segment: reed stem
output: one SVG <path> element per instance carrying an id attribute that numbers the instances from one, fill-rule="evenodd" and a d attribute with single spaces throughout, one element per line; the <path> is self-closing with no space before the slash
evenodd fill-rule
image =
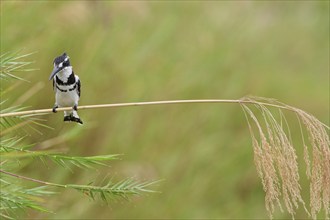
<path id="1" fill-rule="evenodd" d="M 78 109 L 81 110 L 87 109 L 104 108 L 124 107 L 135 106 L 157 105 L 176 104 L 209 103 L 237 103 L 242 104 L 240 103 L 251 104 L 261 104 L 269 106 L 276 107 L 289 110 L 294 111 L 294 110 L 285 106 L 278 105 L 274 104 L 257 102 L 258 101 L 244 100 L 237 100 L 215 99 L 198 99 L 196 100 L 173 100 L 157 101 L 143 102 L 121 103 L 108 104 L 90 105 L 79 106 Z M 17 116 L 27 115 L 42 114 L 52 113 L 52 109 L 40 109 L 36 110 L 31 110 L 15 112 L 4 113 L 0 114 L 0 118 L 4 117 Z M 72 110 L 72 108 L 70 107 L 61 107 L 63 108 L 58 108 L 55 110 L 60 111 L 65 111 Z"/>

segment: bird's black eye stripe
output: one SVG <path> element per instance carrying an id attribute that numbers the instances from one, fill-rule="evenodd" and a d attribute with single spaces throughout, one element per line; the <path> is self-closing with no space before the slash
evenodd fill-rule
<path id="1" fill-rule="evenodd" d="M 68 59 L 67 61 L 65 61 L 63 62 L 63 66 L 70 66 L 70 63 Z"/>

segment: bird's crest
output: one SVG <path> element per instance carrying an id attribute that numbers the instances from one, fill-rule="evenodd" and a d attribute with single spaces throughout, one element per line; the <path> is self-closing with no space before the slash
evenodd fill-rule
<path id="1" fill-rule="evenodd" d="M 61 56 L 56 57 L 54 60 L 54 64 L 60 65 L 58 64 L 65 62 L 63 61 L 68 61 L 69 59 L 69 57 L 65 51 Z"/>

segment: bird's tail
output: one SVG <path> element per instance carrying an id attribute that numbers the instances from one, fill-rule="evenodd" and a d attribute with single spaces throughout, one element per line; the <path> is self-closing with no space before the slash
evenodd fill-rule
<path id="1" fill-rule="evenodd" d="M 64 121 L 69 121 L 76 122 L 80 124 L 84 124 L 83 123 L 78 114 L 77 115 L 77 111 L 73 110 L 72 112 L 68 111 L 70 112 L 66 111 L 64 113 Z"/>

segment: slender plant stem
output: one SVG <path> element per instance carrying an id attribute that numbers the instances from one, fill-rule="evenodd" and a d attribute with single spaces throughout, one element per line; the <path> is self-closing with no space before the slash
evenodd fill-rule
<path id="1" fill-rule="evenodd" d="M 274 107 L 295 111 L 293 108 L 290 108 L 286 106 L 284 106 L 268 103 L 246 100 L 236 100 L 214 99 L 200 99 L 198 100 L 172 100 L 162 101 L 140 102 L 124 103 L 106 104 L 92 105 L 78 106 L 79 110 L 87 109 L 104 108 L 125 107 L 134 106 L 157 105 L 177 104 L 200 103 L 237 103 L 242 104 L 240 103 L 251 104 L 261 104 Z M 52 113 L 52 109 L 41 109 L 37 110 L 33 110 L 14 112 L 4 113 L 0 114 L 0 118 L 4 117 L 15 116 L 29 115 L 44 114 Z M 58 108 L 55 110 L 60 111 L 68 111 L 73 109 L 70 107 L 64 107 L 62 108 Z"/>
<path id="2" fill-rule="evenodd" d="M 45 185 L 60 187 L 64 187 L 63 185 L 54 183 L 47 182 L 35 179 L 28 177 L 23 176 L 9 172 L 5 171 L 0 169 L 0 172 L 11 176 L 15 176 L 14 177 L 26 180 L 38 183 Z"/>

